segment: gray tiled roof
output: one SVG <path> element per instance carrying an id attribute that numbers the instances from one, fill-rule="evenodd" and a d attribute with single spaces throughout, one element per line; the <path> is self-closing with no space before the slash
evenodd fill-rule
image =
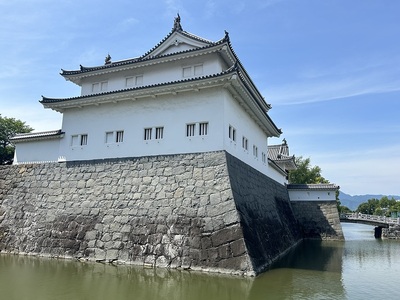
<path id="1" fill-rule="evenodd" d="M 9 139 L 14 142 L 15 142 L 31 140 L 45 139 L 59 137 L 65 133 L 63 133 L 60 128 L 59 130 L 48 131 L 42 132 L 25 133 L 17 134 Z"/>
<path id="2" fill-rule="evenodd" d="M 332 184 L 288 184 L 287 187 L 287 189 L 294 190 L 336 190 L 340 188 L 338 185 Z"/>

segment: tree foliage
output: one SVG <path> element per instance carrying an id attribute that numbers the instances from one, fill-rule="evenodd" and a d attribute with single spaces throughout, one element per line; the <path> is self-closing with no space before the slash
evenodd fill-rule
<path id="1" fill-rule="evenodd" d="M 321 168 L 318 166 L 311 166 L 311 162 L 310 158 L 305 158 L 305 160 L 302 156 L 298 156 L 295 161 L 297 166 L 297 170 L 291 170 L 289 173 L 289 183 L 294 184 L 318 184 L 329 183 L 329 180 L 325 179 L 321 174 Z M 339 192 L 337 189 L 336 194 L 337 207 L 339 213 L 346 213 L 352 211 L 348 207 L 342 206 L 339 197 Z"/>
<path id="2" fill-rule="evenodd" d="M 321 170 L 319 166 L 311 166 L 310 161 L 310 157 L 305 159 L 301 156 L 298 156 L 295 161 L 297 166 L 297 170 L 291 170 L 289 173 L 289 183 L 294 184 L 311 184 L 326 183 L 330 182 L 324 178 L 321 174 Z"/>
<path id="3" fill-rule="evenodd" d="M 0 113 L 0 164 L 11 164 L 13 160 L 15 147 L 14 146 L 9 139 L 17 133 L 27 133 L 33 130 L 30 126 L 26 125 L 23 121 L 13 118 L 2 117 Z"/>
<path id="4" fill-rule="evenodd" d="M 366 202 L 361 203 L 358 207 L 356 211 L 361 213 L 364 214 L 377 215 L 390 217 L 392 213 L 399 213 L 400 211 L 400 201 L 397 201 L 393 198 L 390 199 L 386 196 L 384 196 L 379 200 L 375 198 L 370 199 Z"/>

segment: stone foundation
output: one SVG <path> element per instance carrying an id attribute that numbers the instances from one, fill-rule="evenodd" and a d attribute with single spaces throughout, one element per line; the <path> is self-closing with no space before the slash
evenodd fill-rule
<path id="1" fill-rule="evenodd" d="M 302 238 L 328 240 L 344 240 L 344 238 L 340 222 L 336 201 L 292 201 L 291 203 L 294 214 L 300 225 L 303 237 Z"/>
<path id="2" fill-rule="evenodd" d="M 189 269 L 247 275 L 255 275 L 266 269 L 271 263 L 301 239 L 285 187 L 263 175 L 225 152 L 146 157 L 129 159 L 8 166 L 0 166 L 0 251 L 33 255 L 82 259 L 109 262 Z"/>

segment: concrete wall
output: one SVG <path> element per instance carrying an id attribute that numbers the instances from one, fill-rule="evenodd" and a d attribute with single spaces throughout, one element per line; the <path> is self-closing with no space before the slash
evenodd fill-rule
<path id="1" fill-rule="evenodd" d="M 59 257 L 71 257 L 90 260 L 180 268 L 250 275 L 259 273 L 300 239 L 287 194 L 284 187 L 244 164 L 233 156 L 222 152 L 147 157 L 107 161 L 88 161 L 33 165 L 0 166 L 0 251 Z"/>

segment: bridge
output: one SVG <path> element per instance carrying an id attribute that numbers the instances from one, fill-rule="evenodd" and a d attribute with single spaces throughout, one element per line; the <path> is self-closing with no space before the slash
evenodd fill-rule
<path id="1" fill-rule="evenodd" d="M 381 216 L 372 215 L 357 213 L 349 213 L 347 214 L 340 214 L 340 221 L 342 222 L 353 223 L 358 223 L 370 225 L 375 226 L 375 230 L 374 234 L 375 238 L 381 238 L 382 234 L 382 228 L 389 228 L 390 225 L 393 225 L 400 224 L 400 218 L 393 218 Z"/>
<path id="2" fill-rule="evenodd" d="M 391 225 L 400 224 L 400 218 L 393 218 L 381 216 L 372 215 L 357 213 L 348 213 L 346 214 L 341 214 L 340 217 L 340 221 L 342 222 L 355 223 L 359 223 L 376 226 L 378 227 L 387 228 Z"/>

